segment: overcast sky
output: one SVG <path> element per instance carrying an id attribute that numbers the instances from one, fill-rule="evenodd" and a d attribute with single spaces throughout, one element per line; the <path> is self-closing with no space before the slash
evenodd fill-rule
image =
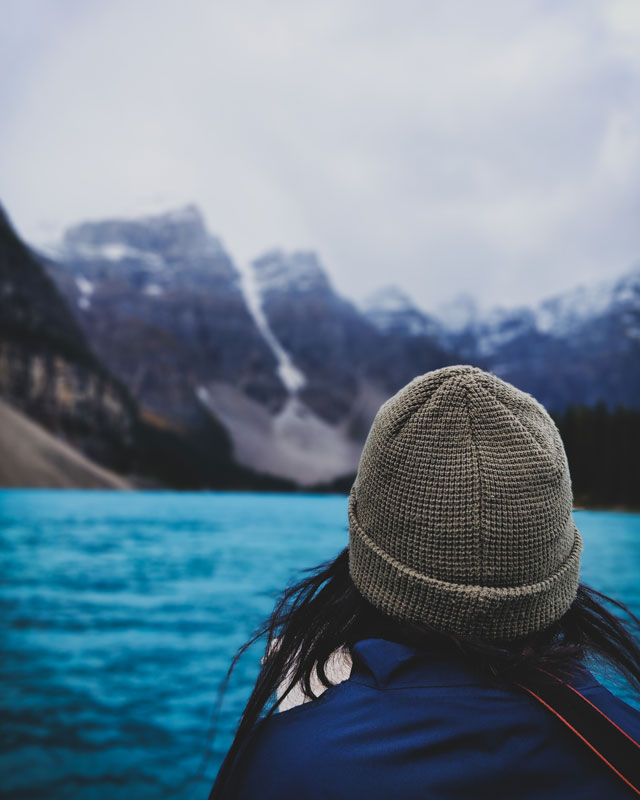
<path id="1" fill-rule="evenodd" d="M 123 215 L 195 202 L 236 260 L 247 260 L 272 247 L 316 249 L 339 290 L 357 300 L 390 281 L 399 284 L 428 309 L 465 290 L 485 305 L 526 303 L 578 284 L 618 275 L 640 259 L 640 2 L 636 0 L 464 0 L 263 0 L 4 0 L 0 42 L 0 198 L 23 236 L 34 244 L 46 243 L 62 228 L 81 219 Z"/>

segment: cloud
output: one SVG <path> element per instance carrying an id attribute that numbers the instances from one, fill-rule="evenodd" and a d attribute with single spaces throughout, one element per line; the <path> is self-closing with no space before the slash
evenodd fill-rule
<path id="1" fill-rule="evenodd" d="M 27 238 L 43 239 L 52 229 L 83 218 L 128 213 L 150 205 L 197 202 L 236 258 L 244 260 L 275 244 L 317 249 L 341 291 L 357 298 L 394 279 L 428 308 L 460 291 L 473 291 L 484 304 L 525 302 L 579 283 L 618 273 L 639 257 L 640 27 L 636 2 L 461 2 L 334 0 L 318 3 L 289 0 L 185 0 L 98 0 L 90 5 L 63 0 L 55 5 L 39 0 L 24 5 L 14 0 L 15 20 L 0 35 L 9 63 L 0 84 L 0 99 L 6 111 L 0 137 L 2 200 Z"/>

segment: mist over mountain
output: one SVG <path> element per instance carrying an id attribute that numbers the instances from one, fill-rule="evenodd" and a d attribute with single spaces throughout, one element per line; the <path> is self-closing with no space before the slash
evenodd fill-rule
<path id="1" fill-rule="evenodd" d="M 605 285 L 579 288 L 533 306 L 480 312 L 471 297 L 463 295 L 431 312 L 420 308 L 401 287 L 385 286 L 359 307 L 336 291 L 316 252 L 273 249 L 239 267 L 217 237 L 208 231 L 196 206 L 187 207 L 151 216 L 83 222 L 67 230 L 52 259 L 41 261 L 68 303 L 64 330 L 67 341 L 86 341 L 97 363 L 123 383 L 142 420 L 169 435 L 162 452 L 170 460 L 176 441 L 200 447 L 197 458 L 180 451 L 187 486 L 200 474 L 203 485 L 214 485 L 237 467 L 304 486 L 327 485 L 353 474 L 371 421 L 381 403 L 417 375 L 448 364 L 471 363 L 487 369 L 537 397 L 553 413 L 575 404 L 640 407 L 640 267 Z M 210 453 L 218 453 L 215 469 L 208 458 Z"/>

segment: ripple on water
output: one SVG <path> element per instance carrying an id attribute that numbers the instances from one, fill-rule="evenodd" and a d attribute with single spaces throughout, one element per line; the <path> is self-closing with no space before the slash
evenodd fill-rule
<path id="1" fill-rule="evenodd" d="M 0 762 L 3 797 L 38 798 L 168 798 L 206 795 L 256 673 L 259 654 L 255 649 L 239 664 L 226 697 L 207 776 L 199 783 L 195 780 L 205 749 L 217 689 L 235 651 L 270 610 L 276 595 L 298 571 L 335 555 L 346 543 L 346 497 L 225 493 L 0 491 L 0 617 L 3 621 L 0 708 L 3 747 Z M 575 512 L 585 543 L 583 580 L 640 610 L 640 515 L 599 512 Z"/>

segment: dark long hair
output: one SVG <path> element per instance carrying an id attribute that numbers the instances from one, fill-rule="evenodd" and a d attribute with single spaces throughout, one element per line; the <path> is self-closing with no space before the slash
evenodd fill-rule
<path id="1" fill-rule="evenodd" d="M 346 548 L 335 559 L 309 571 L 305 577 L 282 594 L 272 614 L 235 656 L 221 690 L 221 697 L 233 669 L 244 652 L 260 639 L 266 638 L 265 653 L 256 683 L 242 715 L 232 744 L 220 769 L 208 800 L 221 800 L 238 756 L 262 717 L 267 719 L 296 685 L 300 685 L 308 698 L 314 698 L 311 681 L 314 670 L 324 688 L 332 685 L 326 673 L 327 660 L 337 650 L 349 651 L 357 641 L 371 636 L 401 642 L 426 650 L 449 651 L 469 660 L 496 680 L 516 680 L 531 670 L 541 667 L 558 675 L 569 675 L 576 662 L 590 656 L 615 668 L 635 688 L 640 690 L 640 649 L 629 628 L 602 604 L 607 603 L 627 614 L 634 627 L 640 628 L 640 621 L 626 606 L 584 585 L 580 585 L 574 603 L 560 620 L 544 630 L 522 639 L 506 642 L 488 642 L 439 632 L 427 625 L 395 621 L 378 611 L 360 595 L 349 576 L 348 553 Z"/>

